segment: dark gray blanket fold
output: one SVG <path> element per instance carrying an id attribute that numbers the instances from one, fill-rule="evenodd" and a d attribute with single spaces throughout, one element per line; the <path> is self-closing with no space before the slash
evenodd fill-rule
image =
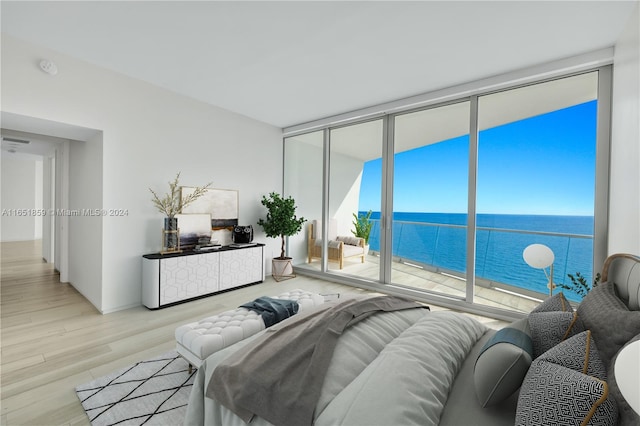
<path id="1" fill-rule="evenodd" d="M 392 311 L 414 308 L 429 308 L 406 299 L 390 296 L 382 296 L 365 299 L 351 299 L 326 303 L 315 309 L 269 328 L 264 334 L 219 364 L 214 371 L 206 392 L 207 396 L 218 401 L 248 423 L 256 415 L 276 425 L 312 425 L 314 412 L 328 367 L 338 338 L 347 327 L 379 311 Z"/>
<path id="2" fill-rule="evenodd" d="M 294 315 L 298 312 L 299 306 L 296 301 L 290 300 L 276 299 L 264 296 L 256 299 L 254 301 L 246 303 L 240 306 L 256 312 L 262 317 L 266 327 L 269 327 L 277 323 Z"/>

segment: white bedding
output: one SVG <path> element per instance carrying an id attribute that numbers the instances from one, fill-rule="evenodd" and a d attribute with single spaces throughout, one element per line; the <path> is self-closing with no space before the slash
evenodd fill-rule
<path id="1" fill-rule="evenodd" d="M 464 315 L 448 312 L 430 312 L 420 308 L 402 311 L 376 314 L 358 323 L 346 330 L 337 345 L 323 385 L 314 416 L 316 425 L 376 425 L 438 424 L 451 385 L 463 361 L 473 346 L 487 329 L 484 325 Z M 209 357 L 198 371 L 190 399 L 185 425 L 245 425 L 243 421 L 230 411 L 213 400 L 205 397 L 204 393 L 213 370 L 218 363 L 249 342 L 252 337 Z M 264 419 L 254 418 L 250 425 L 269 425 Z"/>

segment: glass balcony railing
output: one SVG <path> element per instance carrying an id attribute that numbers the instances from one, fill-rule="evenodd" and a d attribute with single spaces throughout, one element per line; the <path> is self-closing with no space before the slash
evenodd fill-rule
<path id="1" fill-rule="evenodd" d="M 555 256 L 553 280 L 555 284 L 571 285 L 567 274 L 579 272 L 589 280 L 592 276 L 593 235 L 561 233 L 486 227 L 477 227 L 475 269 L 476 285 L 498 287 L 528 295 L 535 295 L 543 299 L 548 293 L 548 280 L 542 270 L 532 268 L 525 263 L 522 256 L 523 250 L 529 245 L 534 243 L 545 244 L 553 250 Z M 443 272 L 465 278 L 466 274 L 466 225 L 403 221 L 393 221 L 393 241 L 392 248 L 394 261 L 413 264 L 435 272 Z M 370 238 L 370 251 L 379 253 L 380 220 L 373 220 L 374 224 Z M 580 301 L 582 297 L 573 291 L 562 289 L 569 300 Z"/>

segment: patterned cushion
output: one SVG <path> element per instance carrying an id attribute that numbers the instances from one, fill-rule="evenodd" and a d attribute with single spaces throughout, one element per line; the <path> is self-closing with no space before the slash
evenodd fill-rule
<path id="1" fill-rule="evenodd" d="M 531 313 L 528 318 L 533 342 L 533 352 L 534 358 L 536 358 L 557 344 L 568 338 L 585 330 L 581 320 L 578 318 L 577 313 L 553 311 L 554 312 L 543 312 Z"/>
<path id="2" fill-rule="evenodd" d="M 608 387 L 605 381 L 548 361 L 536 359 L 532 364 L 525 378 L 520 391 L 517 407 L 515 425 L 547 426 L 568 425 L 615 425 L 617 418 L 617 408 L 611 397 L 607 397 Z"/>
<path id="3" fill-rule="evenodd" d="M 483 347 L 476 361 L 474 369 L 474 382 L 476 394 L 481 405 L 485 407 L 498 403 L 506 399 L 520 387 L 530 365 L 532 361 L 533 348 L 527 319 L 523 318 L 496 332 L 492 337 Z"/>
<path id="4" fill-rule="evenodd" d="M 616 403 L 609 393 L 604 366 L 599 357 L 590 332 L 586 331 L 559 344 L 532 362 L 531 366 L 523 382 L 519 396 L 516 414 L 516 425 L 615 425 L 618 415 Z"/>
<path id="5" fill-rule="evenodd" d="M 563 293 L 561 292 L 555 295 L 550 297 L 546 299 L 539 305 L 531 311 L 532 313 L 543 312 L 558 311 L 569 312 L 573 312 L 573 308 L 565 297 Z"/>
<path id="6" fill-rule="evenodd" d="M 570 368 L 596 378 L 607 381 L 607 374 L 598 352 L 596 344 L 593 339 L 591 331 L 587 330 L 576 335 L 553 347 L 539 357 L 539 359 L 547 361 Z"/>
<path id="7" fill-rule="evenodd" d="M 640 311 L 630 311 L 626 305 L 615 293 L 615 286 L 611 283 L 602 283 L 590 291 L 580 304 L 577 311 L 586 328 L 590 329 L 598 346 L 602 360 L 607 368 L 609 368 L 612 357 L 632 338 L 640 333 Z"/>

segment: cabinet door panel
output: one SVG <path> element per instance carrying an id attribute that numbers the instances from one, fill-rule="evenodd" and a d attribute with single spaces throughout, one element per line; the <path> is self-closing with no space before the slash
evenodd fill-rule
<path id="1" fill-rule="evenodd" d="M 263 280 L 263 264 L 262 247 L 253 247 L 245 249 L 221 252 L 220 265 L 220 290 L 227 289 L 247 284 L 258 282 Z"/>
<path id="2" fill-rule="evenodd" d="M 163 305 L 215 292 L 219 290 L 219 253 L 208 253 L 202 255 L 174 257 L 162 260 L 160 276 L 160 304 Z"/>

